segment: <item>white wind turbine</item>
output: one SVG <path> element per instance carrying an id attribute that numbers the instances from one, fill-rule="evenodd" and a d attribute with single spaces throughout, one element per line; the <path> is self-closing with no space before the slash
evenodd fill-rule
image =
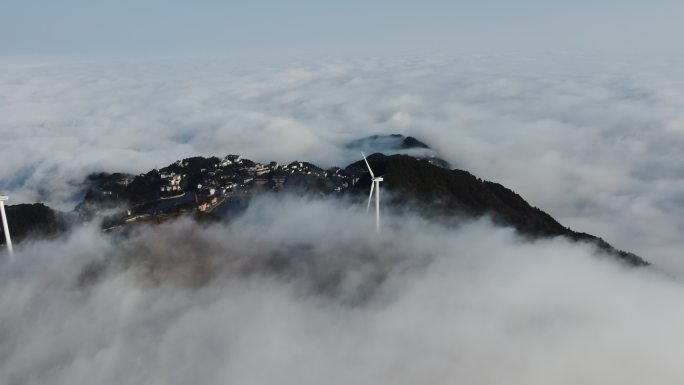
<path id="1" fill-rule="evenodd" d="M 4 230 L 4 232 L 7 248 L 9 255 L 12 256 L 13 254 L 13 249 L 9 231 L 6 215 L 4 207 L 4 201 L 9 200 L 8 196 L 4 196 L 0 195 L 0 214 L 2 222 L 2 226 Z"/>
<path id="2" fill-rule="evenodd" d="M 363 157 L 368 169 L 372 179 L 372 181 L 368 203 L 367 208 L 367 213 L 368 213 L 373 196 L 374 188 L 375 190 L 376 222 L 376 232 L 379 233 L 380 229 L 380 182 L 383 181 L 383 176 L 375 177 L 373 172 L 368 162 L 364 153 L 362 152 Z"/>

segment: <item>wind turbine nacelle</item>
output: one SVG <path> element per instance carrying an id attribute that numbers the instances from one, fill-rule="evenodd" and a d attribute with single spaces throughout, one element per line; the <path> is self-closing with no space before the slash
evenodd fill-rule
<path id="1" fill-rule="evenodd" d="M 383 177 L 376 177 L 378 178 L 373 178 L 373 182 L 374 181 L 380 182 L 384 180 Z"/>
<path id="2" fill-rule="evenodd" d="M 6 201 L 10 198 L 7 196 L 1 196 L 0 194 L 0 201 Z"/>

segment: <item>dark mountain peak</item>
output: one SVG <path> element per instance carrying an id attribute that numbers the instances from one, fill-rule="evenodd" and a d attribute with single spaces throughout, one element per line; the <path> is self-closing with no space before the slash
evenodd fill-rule
<path id="1" fill-rule="evenodd" d="M 424 143 L 411 136 L 410 136 L 403 138 L 402 145 L 403 150 L 404 149 L 419 148 L 429 149 L 430 147 Z"/>
<path id="2" fill-rule="evenodd" d="M 362 150 L 371 152 L 382 151 L 393 151 L 415 149 L 431 149 L 428 145 L 411 136 L 406 136 L 399 134 L 391 134 L 387 135 L 373 135 L 354 140 L 350 142 L 345 146 L 348 148 Z"/>
<path id="3" fill-rule="evenodd" d="M 374 153 L 376 152 L 388 154 L 397 153 L 404 153 L 419 158 L 427 159 L 430 163 L 443 168 L 451 168 L 450 164 L 445 160 L 440 158 L 438 153 L 423 142 L 411 136 L 406 136 L 399 134 L 391 134 L 387 135 L 374 135 L 354 140 L 346 145 L 347 148 L 368 153 Z"/>

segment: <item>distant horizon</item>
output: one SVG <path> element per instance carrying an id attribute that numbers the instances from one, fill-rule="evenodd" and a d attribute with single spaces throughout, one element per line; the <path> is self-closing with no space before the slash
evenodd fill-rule
<path id="1" fill-rule="evenodd" d="M 204 0 L 192 2 L 149 0 L 140 2 L 105 0 L 95 4 L 85 0 L 50 1 L 46 0 L 11 0 L 4 3 L 0 17 L 0 54 L 147 54 L 183 53 L 220 54 L 304 53 L 331 54 L 385 54 L 411 52 L 432 53 L 521 51 L 526 52 L 580 52 L 633 53 L 684 52 L 676 37 L 684 36 L 684 25 L 679 21 L 684 13 L 684 4 L 671 0 L 640 1 L 584 0 L 564 3 L 535 0 L 508 1 L 500 0 L 446 2 L 437 0 L 417 1 L 375 1 L 319 2 L 304 0 L 282 2 L 267 0 L 247 2 Z"/>

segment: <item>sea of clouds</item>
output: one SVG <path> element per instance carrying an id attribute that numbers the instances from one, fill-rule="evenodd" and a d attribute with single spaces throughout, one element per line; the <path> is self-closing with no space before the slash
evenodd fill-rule
<path id="1" fill-rule="evenodd" d="M 257 198 L 243 216 L 223 224 L 200 225 L 189 219 L 135 229 L 129 234 L 103 234 L 96 223 L 81 226 L 60 238 L 19 244 L 15 260 L 0 259 L 0 382 L 10 384 L 138 383 L 179 384 L 462 383 L 487 384 L 681 384 L 679 327 L 684 319 L 682 276 L 684 171 L 684 68 L 678 58 L 608 60 L 576 55 L 430 57 L 426 58 L 172 58 L 136 59 L 0 58 L 0 192 L 10 195 L 12 203 L 41 201 L 67 211 L 78 201 L 82 178 L 93 171 L 143 172 L 187 156 L 238 153 L 257 161 L 309 160 L 323 167 L 348 164 L 360 157 L 343 145 L 364 135 L 398 133 L 414 136 L 432 146 L 455 167 L 506 185 L 571 228 L 595 234 L 656 264 L 655 268 L 632 269 L 586 245 L 555 239 L 532 242 L 518 238 L 513 230 L 493 226 L 486 218 L 454 227 L 384 210 L 382 232 L 378 237 L 361 201 L 276 197 Z"/>
<path id="2" fill-rule="evenodd" d="M 684 173 L 680 165 L 684 160 L 684 72 L 681 58 L 606 58 L 577 55 L 510 55 L 419 58 L 405 57 L 344 59 L 326 58 L 162 58 L 133 60 L 6 57 L 0 60 L 0 145 L 1 149 L 0 190 L 12 196 L 13 203 L 42 201 L 65 210 L 75 206 L 83 177 L 93 171 L 143 172 L 187 156 L 239 153 L 258 161 L 310 160 L 322 166 L 345 165 L 358 159 L 358 154 L 342 148 L 348 141 L 371 134 L 399 133 L 416 136 L 438 150 L 455 167 L 467 170 L 482 178 L 503 183 L 568 226 L 604 237 L 611 243 L 684 273 L 684 264 L 679 262 L 684 230 Z"/>
<path id="3" fill-rule="evenodd" d="M 123 243 L 117 236 L 104 235 L 95 225 L 82 227 L 59 241 L 30 242 L 19 247 L 16 263 L 0 263 L 0 376 L 4 384 L 185 384 L 190 383 L 213 384 L 406 384 L 427 383 L 514 384 L 679 384 L 684 380 L 680 360 L 684 350 L 677 342 L 684 316 L 684 286 L 652 268 L 631 268 L 585 245 L 557 239 L 532 242 L 518 238 L 512 230 L 493 226 L 487 219 L 462 223 L 457 229 L 419 220 L 415 215 L 385 215 L 381 236 L 372 236 L 374 224 L 365 211 L 346 202 L 288 197 L 268 197 L 257 200 L 244 215 L 228 224 L 201 226 L 189 219 L 135 229 Z"/>

